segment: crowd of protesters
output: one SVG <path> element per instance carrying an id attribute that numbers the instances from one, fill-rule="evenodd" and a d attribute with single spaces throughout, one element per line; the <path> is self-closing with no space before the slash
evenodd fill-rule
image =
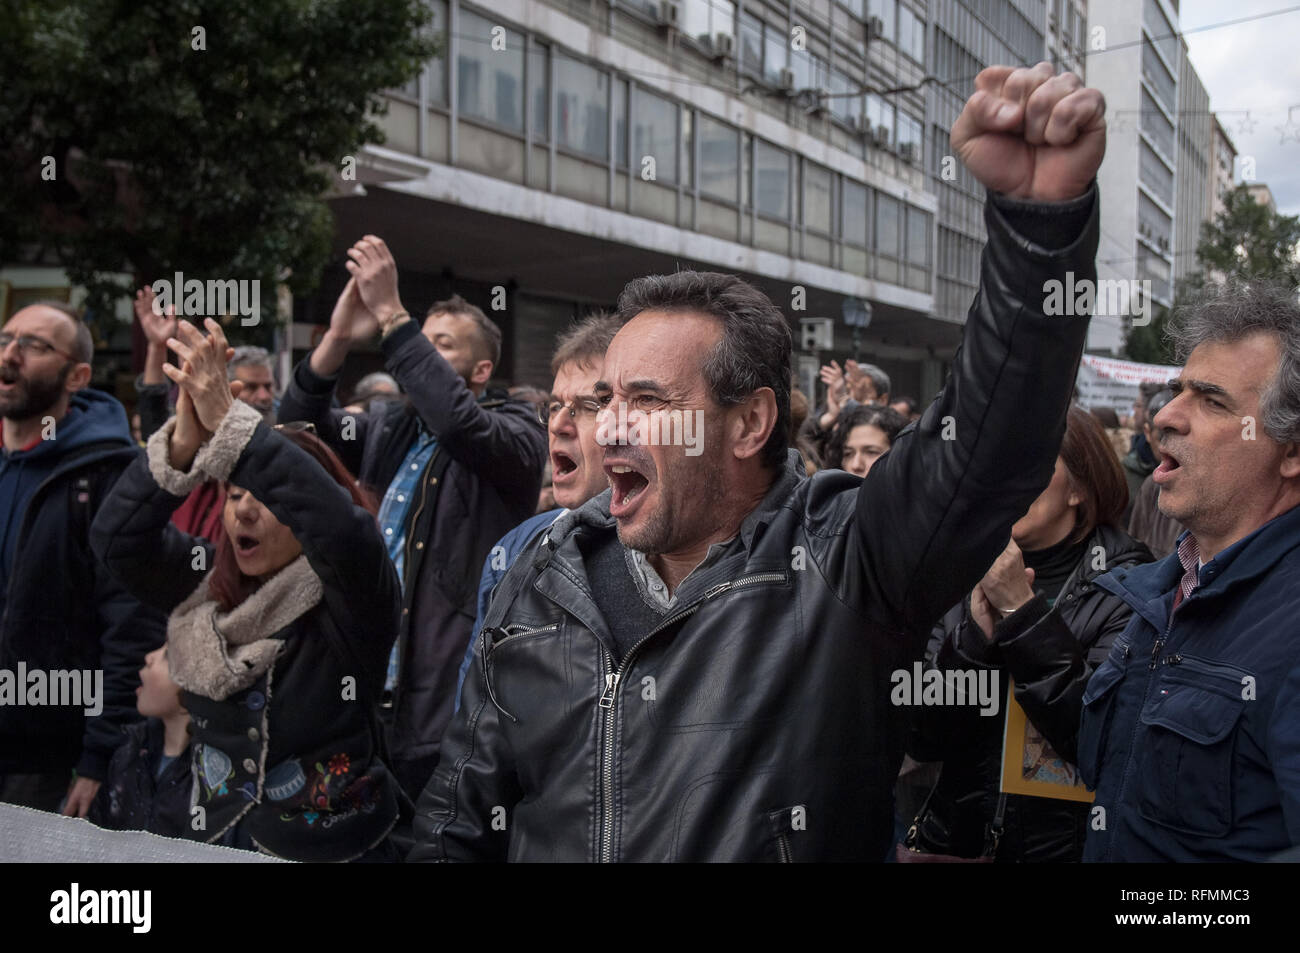
<path id="1" fill-rule="evenodd" d="M 612 311 L 583 316 L 556 339 L 550 379 L 495 387 L 503 339 L 495 322 L 460 295 L 431 303 L 417 320 L 402 302 L 397 263 L 383 239 L 366 234 L 347 251 L 349 277 L 320 342 L 279 387 L 266 350 L 229 347 L 220 322 L 177 320 L 141 289 L 134 309 L 147 345 L 133 427 L 119 402 L 89 387 L 92 339 L 74 311 L 47 301 L 20 309 L 0 330 L 0 610 L 0 670 L 102 672 L 99 696 L 75 705 L 0 703 L 0 801 L 302 861 L 541 860 L 875 860 L 939 862 L 1264 860 L 1300 843 L 1300 663 L 1292 636 L 1300 562 L 1300 310 L 1294 289 L 1231 280 L 1178 313 L 1170 329 L 1183 367 L 1170 383 L 1143 388 L 1130 420 L 1071 400 L 1088 316 L 1047 316 L 1035 292 L 1053 280 L 1094 280 L 1104 105 L 1097 93 L 1043 65 L 985 70 L 952 133 L 954 148 L 989 191 L 982 276 L 947 383 L 928 405 L 895 393 L 883 368 L 854 359 L 821 367 L 822 403 L 793 386 L 790 325 L 766 295 L 732 275 L 686 271 L 631 280 Z M 1006 790 L 1012 717 L 1068 797 Z M 992 683 L 994 695 L 898 701 L 898 676 L 943 686 Z M 385 366 L 340 397 L 337 385 L 353 348 L 377 339 Z M 1046 173 L 1032 159 L 1041 148 L 1058 150 Z"/>

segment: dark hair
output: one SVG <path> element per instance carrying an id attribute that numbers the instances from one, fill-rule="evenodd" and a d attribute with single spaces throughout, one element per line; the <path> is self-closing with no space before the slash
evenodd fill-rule
<path id="1" fill-rule="evenodd" d="M 209 596 L 218 603 L 222 611 L 230 611 L 255 592 L 260 584 L 256 579 L 244 575 L 239 569 L 232 543 L 224 532 L 224 520 L 220 525 L 222 530 L 213 542 L 216 549 L 212 571 L 208 579 Z M 313 457 L 338 484 L 348 491 L 354 504 L 364 509 L 373 516 L 377 514 L 377 507 L 371 494 L 360 486 L 336 454 L 315 435 L 304 430 L 286 428 L 275 428 L 285 438 Z"/>
<path id="2" fill-rule="evenodd" d="M 93 337 L 89 328 L 82 319 L 78 311 L 67 303 L 52 299 L 40 299 L 23 307 L 43 307 L 60 312 L 71 321 L 74 327 L 74 341 L 70 352 L 78 363 L 89 363 L 93 362 L 94 348 Z"/>
<path id="3" fill-rule="evenodd" d="M 909 422 L 897 411 L 887 405 L 871 404 L 859 404 L 841 412 L 834 425 L 831 435 L 827 441 L 825 466 L 832 469 L 843 469 L 842 463 L 845 445 L 855 427 L 867 425 L 875 426 L 884 433 L 891 446 L 901 431 Z"/>
<path id="4" fill-rule="evenodd" d="M 605 311 L 598 311 L 583 318 L 558 336 L 551 364 L 551 371 L 554 376 L 565 363 L 576 362 L 580 367 L 589 368 L 602 359 L 608 346 L 619 329 L 620 323 L 617 317 Z"/>
<path id="5" fill-rule="evenodd" d="M 1099 524 L 1118 526 L 1129 499 L 1128 485 L 1123 470 L 1101 423 L 1093 414 L 1076 405 L 1071 405 L 1067 413 L 1066 430 L 1059 455 L 1069 475 L 1072 488 L 1082 496 L 1071 541 L 1078 542 L 1088 537 Z"/>
<path id="6" fill-rule="evenodd" d="M 476 326 L 481 346 L 479 350 L 482 359 L 490 360 L 494 368 L 499 364 L 502 341 L 502 335 L 499 328 L 481 309 L 467 301 L 458 294 L 453 294 L 450 298 L 434 302 L 426 313 L 426 319 L 438 314 L 450 314 L 471 319 Z"/>
<path id="7" fill-rule="evenodd" d="M 905 405 L 907 409 L 903 413 L 909 418 L 917 414 L 917 400 L 909 396 L 896 396 L 891 399 L 890 404 L 896 404 L 901 403 Z"/>
<path id="8" fill-rule="evenodd" d="M 1117 413 L 1114 408 L 1107 406 L 1098 406 L 1090 409 L 1090 413 L 1106 428 L 1118 428 L 1120 424 Z"/>
<path id="9" fill-rule="evenodd" d="M 792 389 L 790 397 L 791 407 L 789 430 L 789 437 L 791 444 L 797 443 L 799 433 L 807 418 L 810 409 L 808 398 L 796 387 Z"/>
<path id="10" fill-rule="evenodd" d="M 668 275 L 652 275 L 633 280 L 622 290 L 617 303 L 619 322 L 626 323 L 645 310 L 706 314 L 722 322 L 721 339 L 703 361 L 702 373 L 715 401 L 724 407 L 739 404 L 760 388 L 769 387 L 775 395 L 777 419 L 760 457 L 765 466 L 775 469 L 784 465 L 789 444 L 792 334 L 783 314 L 765 294 L 734 275 L 712 272 L 683 271 Z"/>
<path id="11" fill-rule="evenodd" d="M 1170 388 L 1165 387 L 1152 394 L 1146 404 L 1146 421 L 1149 425 L 1153 420 L 1155 415 L 1166 405 L 1172 400 L 1175 395 Z"/>

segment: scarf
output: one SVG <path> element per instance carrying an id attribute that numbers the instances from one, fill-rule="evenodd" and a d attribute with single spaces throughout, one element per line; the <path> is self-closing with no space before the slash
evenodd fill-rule
<path id="1" fill-rule="evenodd" d="M 228 612 L 221 611 L 217 603 L 209 598 L 207 576 L 192 594 L 171 613 L 167 628 L 168 661 L 172 679 L 183 689 L 218 702 L 252 685 L 270 668 L 284 641 L 271 637 L 321 602 L 323 585 L 303 554 L 266 581 L 257 591 Z"/>

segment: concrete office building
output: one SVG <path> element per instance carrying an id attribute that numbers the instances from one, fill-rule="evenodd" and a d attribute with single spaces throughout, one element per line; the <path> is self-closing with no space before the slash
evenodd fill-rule
<path id="1" fill-rule="evenodd" d="M 1178 113 L 1176 118 L 1178 151 L 1176 164 L 1175 229 L 1172 252 L 1173 277 L 1176 282 L 1197 269 L 1195 252 L 1202 224 L 1211 218 L 1210 183 L 1214 180 L 1213 157 L 1214 118 L 1209 108 L 1209 95 L 1188 58 L 1186 43 L 1179 39 Z"/>
<path id="2" fill-rule="evenodd" d="M 1099 48 L 1087 50 L 1088 75 L 1106 97 L 1109 117 L 1107 155 L 1097 176 L 1103 197 L 1102 234 L 1098 257 L 1099 279 L 1150 281 L 1153 301 L 1164 306 L 1172 302 L 1175 240 L 1178 88 L 1181 60 L 1176 8 L 1166 0 L 1092 0 L 1089 6 L 1089 30 L 1100 38 Z M 1096 316 L 1091 325 L 1088 344 L 1089 351 L 1114 354 L 1122 349 L 1130 315 Z"/>
<path id="3" fill-rule="evenodd" d="M 938 232 L 936 286 L 936 317 L 955 324 L 963 321 L 978 283 L 980 254 L 986 238 L 983 223 L 984 190 L 958 161 L 943 162 L 950 154 L 949 131 L 973 88 L 974 77 L 986 66 L 997 64 L 1032 65 L 1045 59 L 1059 69 L 1069 69 L 1085 80 L 1083 53 L 1087 5 L 1069 0 L 1049 0 L 1046 4 L 1029 0 L 935 0 L 930 4 L 934 55 L 933 72 L 945 82 L 927 87 L 926 119 L 931 141 L 929 161 L 930 187 L 938 197 Z"/>
<path id="4" fill-rule="evenodd" d="M 1211 149 L 1212 165 L 1210 177 L 1207 186 L 1209 206 L 1209 216 L 1212 221 L 1224 210 L 1224 195 L 1233 189 L 1236 170 L 1236 149 L 1231 139 L 1217 116 L 1214 116 L 1211 127 Z"/>
<path id="5" fill-rule="evenodd" d="M 404 300 L 414 311 L 455 290 L 489 311 L 506 334 L 500 379 L 546 384 L 552 339 L 577 315 L 613 304 L 624 282 L 639 275 L 691 267 L 737 273 L 762 287 L 785 311 L 797 335 L 800 317 L 830 317 L 834 328 L 833 349 L 799 354 L 802 379 L 812 387 L 818 358 L 849 355 L 852 335 L 842 316 L 860 301 L 871 305 L 872 322 L 862 335 L 862 356 L 892 373 L 895 391 L 928 398 L 938 389 L 961 327 L 935 310 L 934 258 L 937 198 L 926 189 L 930 154 L 921 81 L 928 69 L 927 6 L 916 0 L 814 0 L 810 4 L 754 0 L 495 0 L 431 0 L 433 29 L 447 36 L 443 51 L 408 87 L 388 94 L 387 142 L 358 156 L 357 183 L 344 182 L 335 201 L 338 252 L 366 231 L 388 239 L 399 262 Z M 296 303 L 294 344 L 300 352 L 324 323 L 345 272 L 330 273 L 318 296 Z"/>

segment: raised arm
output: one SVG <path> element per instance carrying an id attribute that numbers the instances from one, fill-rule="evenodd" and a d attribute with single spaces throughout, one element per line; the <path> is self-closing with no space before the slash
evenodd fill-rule
<path id="1" fill-rule="evenodd" d="M 921 632 L 973 587 L 1004 546 L 1012 527 L 1050 480 L 1065 427 L 1065 417 L 1087 329 L 1088 314 L 1052 313 L 1050 290 L 1062 287 L 1071 302 L 1080 281 L 1095 281 L 1098 202 L 1093 179 L 1104 151 L 1104 105 L 1098 91 L 1085 89 L 1071 73 L 1052 77 L 1050 65 L 1041 64 L 1033 69 L 989 68 L 977 78 L 977 89 L 952 130 L 952 145 L 975 175 L 991 190 L 985 216 L 989 239 L 982 258 L 981 279 L 946 386 L 917 424 L 901 433 L 890 452 L 873 466 L 858 494 L 849 545 L 855 585 L 866 586 L 866 607 L 897 627 Z"/>
<path id="2" fill-rule="evenodd" d="M 185 371 L 168 366 L 167 371 L 191 399 L 199 423 L 213 434 L 193 458 L 193 468 L 218 481 L 230 481 L 249 492 L 295 535 L 307 559 L 323 583 L 326 601 L 334 617 L 354 623 L 344 627 L 343 636 L 366 640 L 394 637 L 400 609 L 399 582 L 373 515 L 354 501 L 352 496 L 311 455 L 264 424 L 258 411 L 234 399 L 224 371 L 226 342 L 216 321 L 206 322 L 211 337 L 207 338 L 184 322 L 179 329 L 186 342 L 173 341 L 173 346 L 186 361 Z M 180 466 L 186 454 L 173 448 L 170 457 Z"/>

